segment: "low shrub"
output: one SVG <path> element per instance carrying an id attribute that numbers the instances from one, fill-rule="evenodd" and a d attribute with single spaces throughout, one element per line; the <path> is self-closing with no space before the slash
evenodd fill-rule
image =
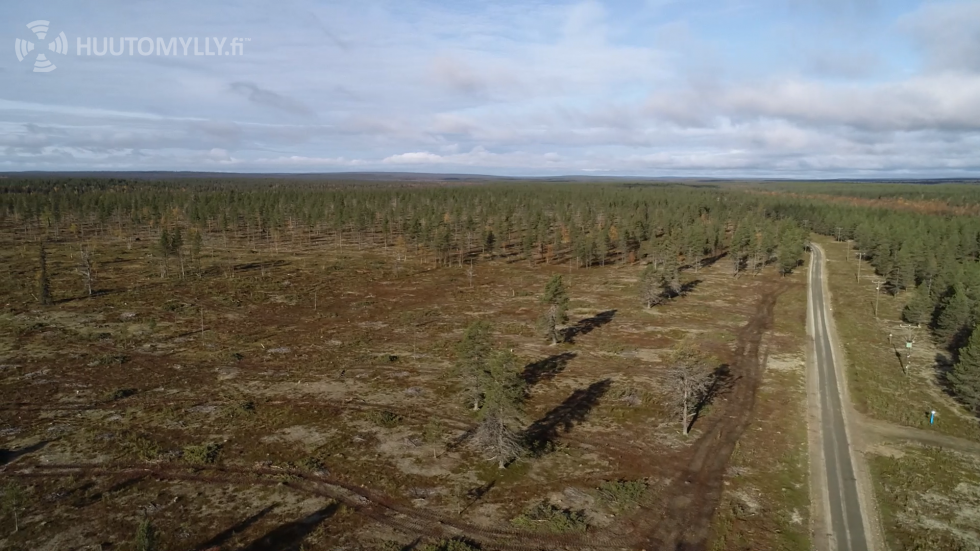
<path id="1" fill-rule="evenodd" d="M 183 448 L 183 457 L 185 461 L 194 464 L 213 464 L 217 461 L 222 445 L 212 442 L 200 445 L 190 445 Z"/>
<path id="2" fill-rule="evenodd" d="M 623 510 L 634 507 L 642 500 L 648 489 L 647 485 L 644 481 L 635 480 L 631 481 L 627 480 L 620 480 L 603 482 L 599 487 L 596 496 L 601 502 L 614 509 Z"/>
<path id="3" fill-rule="evenodd" d="M 553 533 L 583 532 L 588 528 L 584 513 L 561 508 L 546 502 L 540 502 L 512 520 L 512 524 L 518 527 L 536 531 L 541 531 Z"/>
<path id="4" fill-rule="evenodd" d="M 393 428 L 401 424 L 403 418 L 399 414 L 386 410 L 370 412 L 369 416 L 370 420 L 378 426 L 386 428 Z"/>
<path id="5" fill-rule="evenodd" d="M 418 548 L 418 551 L 479 551 L 479 547 L 472 543 L 464 539 L 458 538 L 453 538 L 451 539 L 444 539 L 434 543 L 424 545 Z"/>

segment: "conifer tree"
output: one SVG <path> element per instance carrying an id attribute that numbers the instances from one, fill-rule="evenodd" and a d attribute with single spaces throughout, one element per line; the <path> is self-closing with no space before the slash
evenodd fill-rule
<path id="1" fill-rule="evenodd" d="M 456 346 L 457 359 L 454 367 L 455 373 L 462 379 L 464 398 L 471 404 L 474 411 L 479 409 L 483 395 L 483 387 L 489 371 L 488 364 L 492 351 L 492 325 L 483 319 L 472 323 L 466 330 L 461 340 Z"/>
<path id="2" fill-rule="evenodd" d="M 925 285 L 920 285 L 910 294 L 907 302 L 902 311 L 902 319 L 909 323 L 920 324 L 928 324 L 931 319 L 933 306 L 927 289 Z"/>
<path id="3" fill-rule="evenodd" d="M 936 320 L 936 334 L 946 342 L 951 350 L 955 350 L 963 344 L 965 334 L 968 330 L 970 325 L 973 306 L 968 296 L 965 288 L 960 284 L 952 287 L 943 302 Z"/>
<path id="4" fill-rule="evenodd" d="M 41 305 L 48 305 L 52 304 L 50 281 L 47 268 L 47 256 L 44 239 L 40 242 L 39 255 L 39 268 L 37 276 L 38 295 L 37 298 Z"/>
<path id="5" fill-rule="evenodd" d="M 750 244 L 751 236 L 748 224 L 744 222 L 737 225 L 733 233 L 729 245 L 728 255 L 733 269 L 732 275 L 735 276 L 739 273 L 745 261 L 746 251 Z"/>
<path id="6" fill-rule="evenodd" d="M 135 551 L 158 551 L 157 539 L 158 540 L 156 529 L 148 519 L 144 519 L 138 526 L 135 538 Z"/>
<path id="7" fill-rule="evenodd" d="M 980 414 L 980 324 L 973 327 L 972 334 L 964 347 L 959 350 L 958 359 L 948 377 L 950 383 L 959 398 L 976 412 Z"/>
<path id="8" fill-rule="evenodd" d="M 520 438 L 520 429 L 523 423 L 523 406 L 526 394 L 526 384 L 521 375 L 521 365 L 517 357 L 509 351 L 497 351 L 490 356 L 487 366 L 487 371 L 481 386 L 484 401 L 478 415 L 480 423 L 474 436 L 476 442 L 488 452 L 488 456 L 498 462 L 498 467 L 502 469 L 512 460 L 519 456 L 523 449 Z"/>
<path id="9" fill-rule="evenodd" d="M 797 232 L 787 229 L 781 237 L 777 251 L 777 255 L 779 260 L 780 271 L 783 275 L 791 273 L 799 264 L 803 253 L 803 245 L 801 237 Z"/>
<path id="10" fill-rule="evenodd" d="M 686 338 L 678 343 L 671 352 L 667 359 L 668 364 L 666 386 L 681 413 L 682 429 L 683 434 L 688 434 L 691 423 L 691 417 L 696 411 L 712 381 L 714 374 L 711 358 L 701 350 L 695 341 Z"/>
<path id="11" fill-rule="evenodd" d="M 546 310 L 541 319 L 541 325 L 544 331 L 546 337 L 551 339 L 552 344 L 557 344 L 561 338 L 560 332 L 558 331 L 557 326 L 568 321 L 567 311 L 569 302 L 568 294 L 561 275 L 554 275 L 546 285 L 542 301 L 545 304 Z"/>

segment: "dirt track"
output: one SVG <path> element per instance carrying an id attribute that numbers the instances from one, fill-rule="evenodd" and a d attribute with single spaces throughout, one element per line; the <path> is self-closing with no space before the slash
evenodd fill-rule
<path id="1" fill-rule="evenodd" d="M 693 551 L 706 549 L 712 518 L 722 496 L 725 471 L 737 443 L 752 419 L 757 391 L 761 383 L 766 361 L 762 345 L 763 336 L 771 328 L 777 297 L 787 289 L 785 285 L 763 294 L 752 317 L 738 332 L 733 364 L 730 368 L 734 380 L 721 411 L 713 416 L 714 420 L 692 448 L 687 466 L 674 480 L 665 493 L 662 513 L 656 516 L 655 526 L 642 541 L 641 547 L 650 550 L 676 550 Z"/>

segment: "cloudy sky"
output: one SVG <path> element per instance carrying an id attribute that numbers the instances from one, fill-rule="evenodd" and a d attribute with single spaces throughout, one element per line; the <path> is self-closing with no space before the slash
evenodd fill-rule
<path id="1" fill-rule="evenodd" d="M 851 177 L 980 176 L 980 1 L 828 0 L 665 0 L 557 2 L 369 0 L 184 1 L 33 0 L 0 2 L 0 33 L 8 51 L 0 56 L 0 170 L 192 170 L 245 172 L 412 171 L 528 175 L 578 174 L 672 176 Z M 170 55 L 156 55 L 156 39 L 180 38 Z M 90 38 L 97 53 L 111 36 L 117 55 L 91 53 L 83 46 Z M 33 72 L 39 52 L 58 67 L 49 73 Z M 45 38 L 39 38 L 26 24 L 38 20 L 51 21 Z M 67 54 L 51 51 L 49 45 L 63 31 L 68 40 Z M 29 40 L 35 48 L 18 62 L 15 40 Z M 222 49 L 223 55 L 194 55 L 193 36 L 199 51 Z M 241 55 L 228 55 L 235 38 L 242 38 Z"/>

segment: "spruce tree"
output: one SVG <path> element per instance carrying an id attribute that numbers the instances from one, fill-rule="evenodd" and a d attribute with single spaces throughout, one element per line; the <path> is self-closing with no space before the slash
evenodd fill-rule
<path id="1" fill-rule="evenodd" d="M 963 285 L 954 285 L 943 301 L 936 323 L 936 334 L 941 338 L 954 350 L 963 344 L 965 333 L 969 329 L 971 314 L 972 304 Z"/>
<path id="2" fill-rule="evenodd" d="M 149 519 L 145 519 L 138 525 L 135 540 L 135 551 L 158 551 L 157 539 L 158 539 L 156 530 Z"/>
<path id="3" fill-rule="evenodd" d="M 933 305 L 929 295 L 928 290 L 925 285 L 920 285 L 911 294 L 902 312 L 902 316 L 903 320 L 909 323 L 921 324 L 928 323 L 932 316 Z"/>
<path id="4" fill-rule="evenodd" d="M 965 346 L 959 350 L 958 359 L 952 370 L 947 377 L 957 396 L 974 410 L 980 413 L 980 324 L 972 328 L 972 334 Z"/>

